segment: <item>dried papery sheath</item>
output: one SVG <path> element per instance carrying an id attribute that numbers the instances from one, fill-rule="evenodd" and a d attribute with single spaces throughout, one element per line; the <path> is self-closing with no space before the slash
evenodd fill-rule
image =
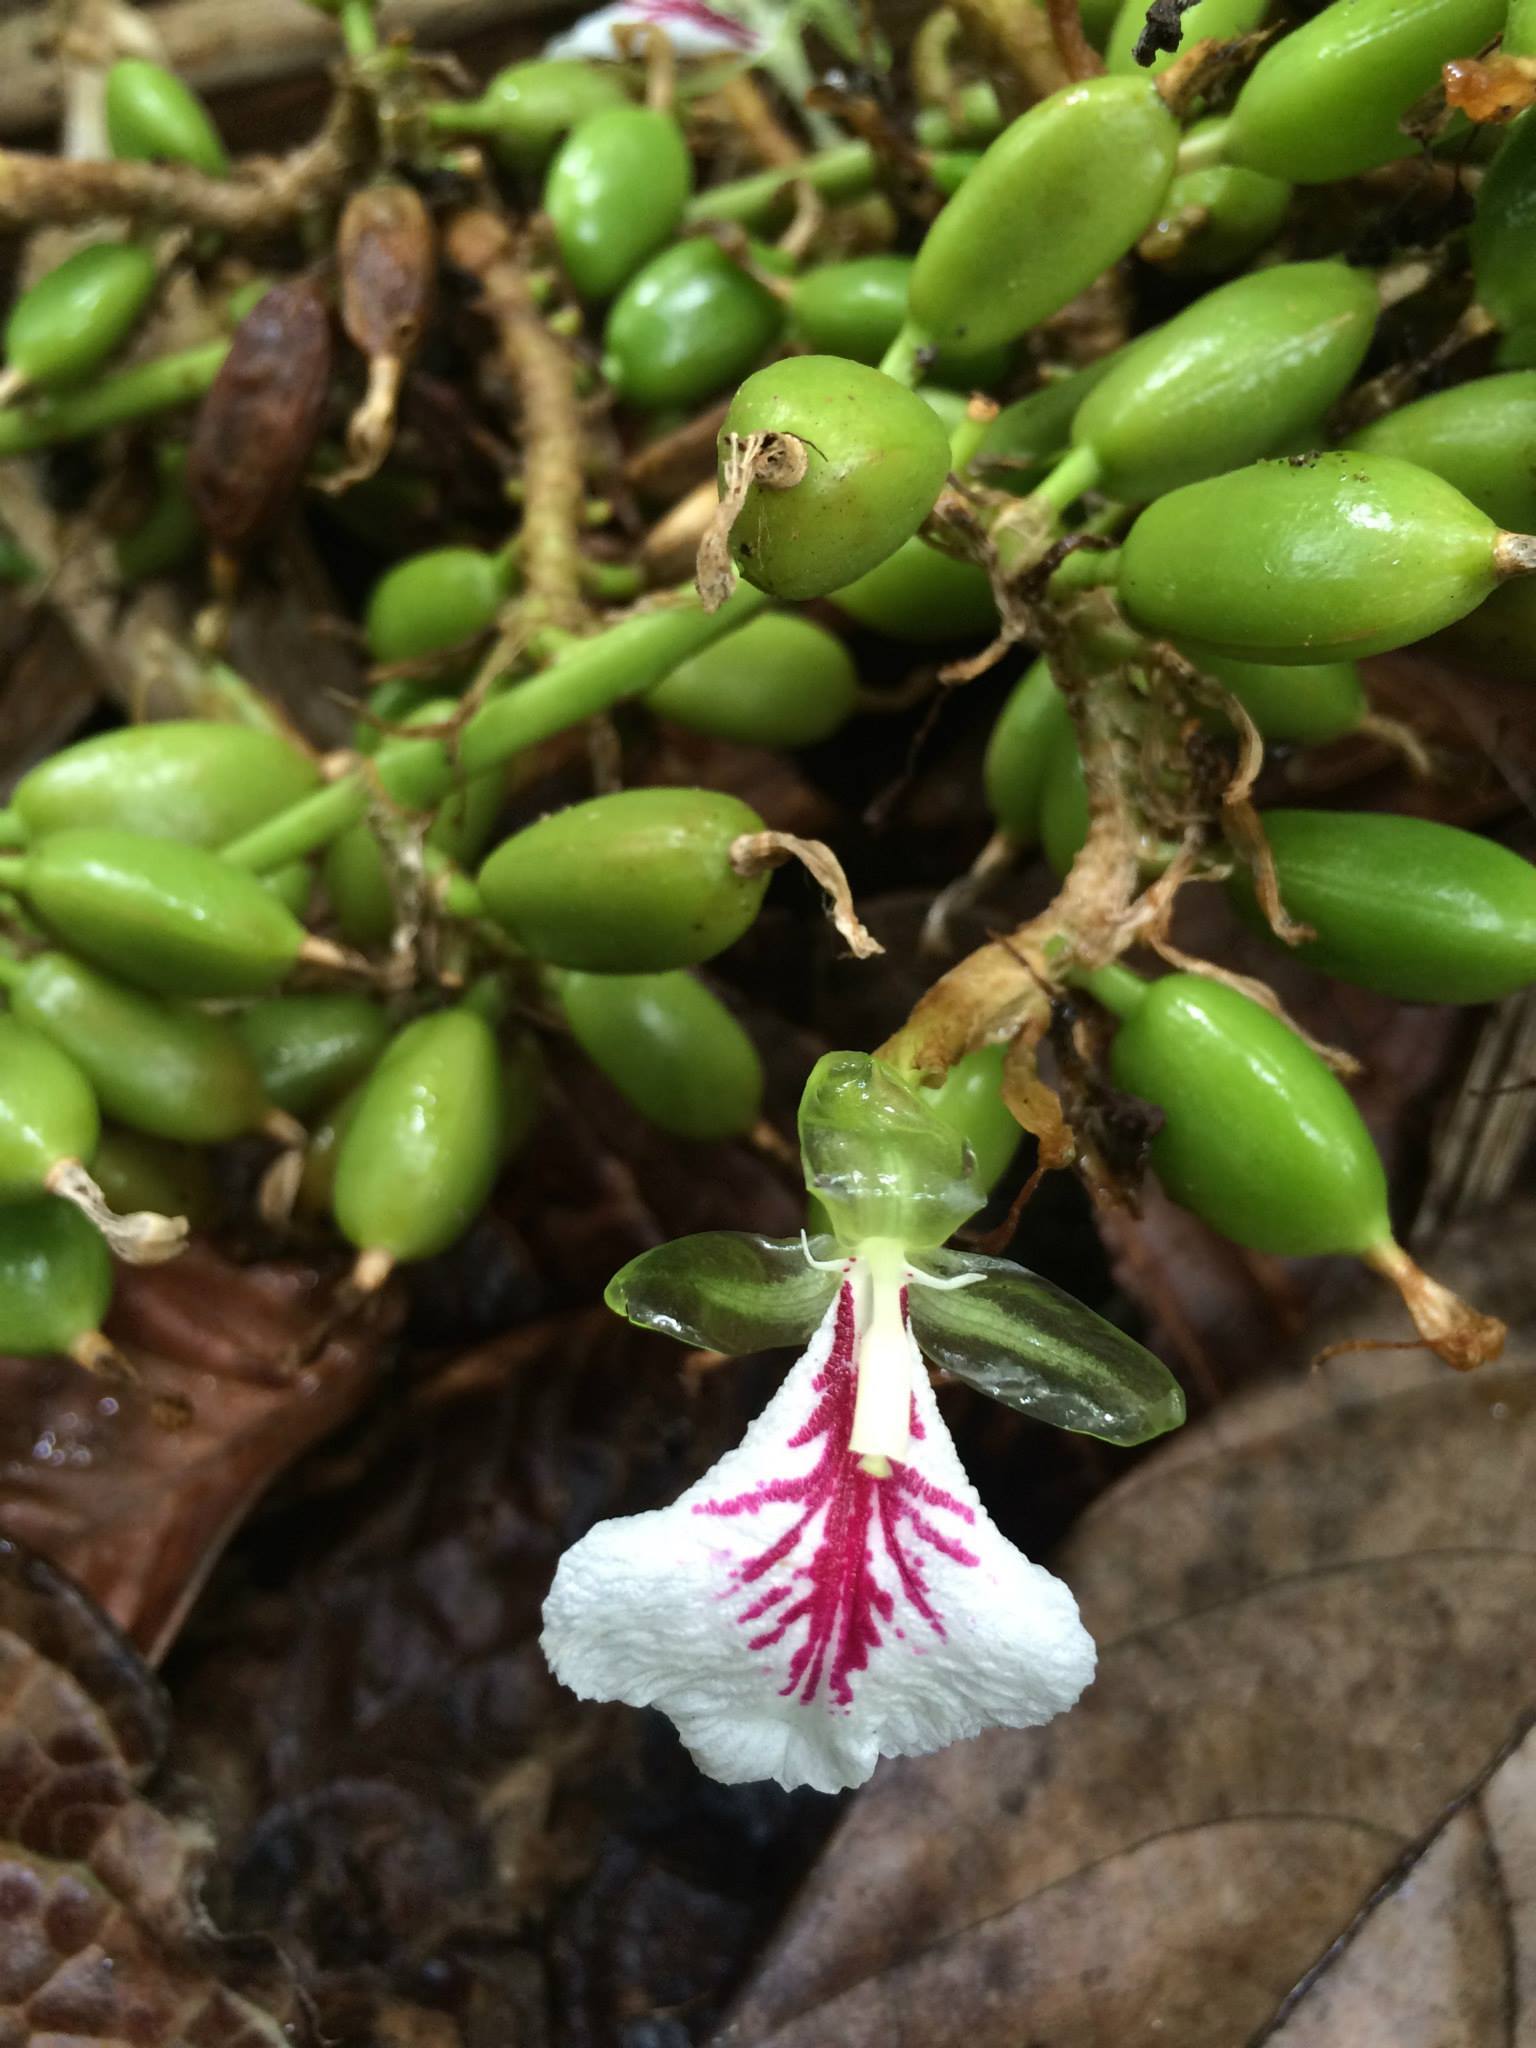
<path id="1" fill-rule="evenodd" d="M 408 184 L 394 182 L 368 187 L 354 195 L 343 212 L 337 238 L 342 324 L 350 340 L 369 360 L 368 392 L 348 425 L 347 442 L 350 461 L 346 470 L 326 483 L 334 491 L 372 475 L 388 454 L 393 438 L 396 407 L 404 373 L 420 346 L 432 314 L 437 264 L 436 238 L 431 217 L 420 195 Z"/>
<path id="2" fill-rule="evenodd" d="M 1093 1673 L 1094 1652 L 1067 1588 L 1007 1544 L 986 1516 L 940 1417 L 919 1346 L 992 1398 L 1062 1425 L 1132 1444 L 1182 1421 L 1182 1396 L 1157 1359 L 1059 1290 L 1010 1263 L 937 1249 L 982 1200 L 969 1149 L 900 1076 L 860 1053 L 821 1060 L 802 1100 L 800 1131 L 807 1178 L 836 1234 L 794 1242 L 710 1232 L 641 1255 L 609 1285 L 608 1304 L 633 1322 L 727 1354 L 802 1341 L 804 1352 L 744 1441 L 667 1510 L 598 1525 L 563 1558 L 545 1610 L 544 1648 L 555 1673 L 582 1696 L 662 1707 L 704 1769 L 729 1783 L 766 1777 L 830 1791 L 864 1782 L 880 1756 L 924 1753 L 992 1726 L 1032 1726 L 1071 1706 Z"/>
<path id="3" fill-rule="evenodd" d="M 198 413 L 185 468 L 186 490 L 214 547 L 225 556 L 237 556 L 277 520 L 297 488 L 324 421 L 332 358 L 329 312 L 317 281 L 301 276 L 272 287 L 241 323 L 223 364 Z"/>

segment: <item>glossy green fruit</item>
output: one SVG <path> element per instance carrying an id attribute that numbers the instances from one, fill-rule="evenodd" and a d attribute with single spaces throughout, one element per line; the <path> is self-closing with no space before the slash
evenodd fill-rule
<path id="1" fill-rule="evenodd" d="M 495 1034 L 472 1009 L 460 1008 L 422 1017 L 399 1033 L 366 1081 L 337 1151 L 333 1197 L 335 1220 L 345 1236 L 361 1252 L 381 1253 L 394 1261 L 417 1261 L 448 1248 L 473 1221 L 488 1197 L 501 1163 L 502 1069 Z"/>
<path id="2" fill-rule="evenodd" d="M 156 288 L 157 270 L 150 251 L 133 242 L 105 242 L 78 249 L 27 289 L 16 302 L 4 326 L 4 350 L 7 366 L 30 386 L 45 390 L 71 385 L 87 377 L 128 338 Z"/>
<path id="3" fill-rule="evenodd" d="M 1074 729 L 1069 722 L 1053 738 L 1046 759 L 1039 809 L 1039 831 L 1042 847 L 1053 873 L 1065 877 L 1087 839 L 1089 827 L 1089 809 L 1081 758 Z"/>
<path id="4" fill-rule="evenodd" d="M 222 861 L 215 853 L 141 834 L 94 828 L 59 832 L 37 843 L 13 863 L 0 860 L 41 922 L 70 948 L 135 985 L 157 993 L 195 998 L 264 994 L 292 970 L 305 943 L 305 930 L 256 876 Z"/>
<path id="5" fill-rule="evenodd" d="M 1269 0 L 1198 0 L 1179 18 L 1183 37 L 1178 51 L 1160 51 L 1149 66 L 1143 67 L 1136 62 L 1135 48 L 1147 20 L 1147 0 L 1123 0 L 1103 52 L 1108 71 L 1135 76 L 1158 75 L 1202 39 L 1228 39 L 1242 36 L 1261 26 L 1269 8 Z"/>
<path id="6" fill-rule="evenodd" d="M 1418 467 L 1388 456 L 1330 452 L 1264 463 L 1176 490 L 1143 511 L 1121 548 L 1118 575 L 1121 600 L 1139 625 L 1240 659 L 1308 663 L 1382 652 L 1419 639 L 1471 611 L 1500 582 L 1499 529 L 1453 487 Z"/>
<path id="7" fill-rule="evenodd" d="M 298 860 L 261 875 L 262 884 L 291 914 L 303 921 L 307 914 L 314 887 L 314 870 L 308 860 Z"/>
<path id="8" fill-rule="evenodd" d="M 1218 287 L 1168 322 L 1094 386 L 1075 416 L 1071 434 L 1075 447 L 1092 449 L 1102 490 L 1117 500 L 1136 503 L 1252 462 L 1332 406 L 1352 380 L 1371 340 L 1379 306 L 1373 280 L 1339 263 L 1317 262 L 1274 266 Z"/>
<path id="9" fill-rule="evenodd" d="M 302 1171 L 294 1200 L 295 1213 L 314 1221 L 330 1218 L 333 1208 L 337 1159 L 342 1141 L 354 1120 L 364 1092 L 364 1084 L 359 1084 L 342 1097 L 312 1128 L 305 1151 Z"/>
<path id="10" fill-rule="evenodd" d="M 1023 1131 L 1002 1097 L 1005 1048 L 990 1045 L 969 1053 L 951 1068 L 938 1088 L 919 1088 L 920 1099 L 971 1146 L 978 1182 L 990 1191 L 1011 1164 L 1022 1138 Z"/>
<path id="11" fill-rule="evenodd" d="M 673 235 L 683 216 L 692 188 L 692 162 L 682 130 L 671 115 L 656 109 L 623 105 L 589 115 L 574 128 L 551 163 L 544 188 L 544 209 L 552 224 L 563 265 L 575 289 L 583 298 L 599 300 L 612 296 Z"/>
<path id="12" fill-rule="evenodd" d="M 765 829 L 758 815 L 732 795 L 704 790 L 656 787 L 604 795 L 546 816 L 503 843 L 480 869 L 479 884 L 487 910 L 541 961 L 599 973 L 651 973 L 707 960 L 736 941 L 754 921 L 766 887 L 766 875 L 740 877 L 731 866 L 730 847 L 738 837 Z"/>
<path id="13" fill-rule="evenodd" d="M 567 973 L 559 978 L 560 997 L 573 1035 L 587 1056 L 649 1121 L 677 1136 L 699 1140 L 719 1140 L 748 1133 L 760 1117 L 763 1088 L 762 1066 L 751 1039 L 721 1000 L 690 973 L 622 975 Z"/>
<path id="14" fill-rule="evenodd" d="M 373 757 L 383 745 L 400 736 L 386 728 L 404 726 L 432 702 L 442 700 L 443 683 L 411 679 L 403 676 L 387 680 L 376 687 L 369 696 L 366 716 L 360 714 L 353 726 L 351 744 L 357 752 Z"/>
<path id="15" fill-rule="evenodd" d="M 189 1006 L 166 1001 L 126 985 L 60 952 L 44 952 L 4 971 L 15 1015 L 67 1054 L 87 1080 L 104 1112 L 132 1130 L 189 1144 L 215 1144 L 258 1130 L 271 1107 L 260 1073 L 230 1022 Z"/>
<path id="16" fill-rule="evenodd" d="M 0 1210 L 0 1352 L 18 1357 L 69 1355 L 94 1338 L 111 1302 L 114 1285 L 113 1261 L 103 1237 L 78 1209 L 64 1200 L 44 1197 Z"/>
<path id="17" fill-rule="evenodd" d="M 143 60 L 123 59 L 112 65 L 105 83 L 105 121 L 110 148 L 115 158 L 189 165 L 211 176 L 223 176 L 230 167 L 226 151 L 204 105 L 178 77 L 159 66 Z"/>
<path id="18" fill-rule="evenodd" d="M 35 840 L 63 830 L 99 826 L 132 831 L 207 848 L 223 845 L 315 791 L 320 775 L 311 760 L 279 736 L 250 726 L 199 720 L 178 720 L 124 727 L 63 749 L 22 777 L 10 801 Z"/>
<path id="19" fill-rule="evenodd" d="M 1502 527 L 1522 533 L 1536 528 L 1536 370 L 1481 377 L 1412 402 L 1355 433 L 1346 445 L 1414 462 L 1449 482 Z"/>
<path id="20" fill-rule="evenodd" d="M 1180 129 L 1148 79 L 1105 76 L 1062 89 L 1011 123 L 930 227 L 913 268 L 908 315 L 925 340 L 942 347 L 981 347 L 1010 341 L 1058 311 L 1129 250 L 1156 214 L 1173 174 Z"/>
<path id="21" fill-rule="evenodd" d="M 1488 838 L 1427 820 L 1390 814 L 1276 809 L 1262 814 L 1283 902 L 1292 916 L 1315 931 L 1315 938 L 1287 950 L 1328 975 L 1408 1002 L 1479 1003 L 1499 1000 L 1536 982 L 1536 867 Z M 1260 922 L 1247 869 L 1238 869 L 1230 885 L 1237 900 Z"/>
<path id="22" fill-rule="evenodd" d="M 193 1229 L 207 1224 L 217 1212 L 218 1202 L 205 1151 L 114 1126 L 105 1126 L 91 1165 L 91 1174 L 108 1205 L 120 1215 L 145 1210 L 161 1216 L 185 1218 Z"/>
<path id="23" fill-rule="evenodd" d="M 1507 0 L 1336 0 L 1271 46 L 1248 76 L 1228 119 L 1222 144 L 1228 161 L 1296 183 L 1322 184 L 1349 177 L 1413 153 L 1418 145 L 1399 126 L 1402 116 L 1437 85 L 1444 61 L 1474 53 L 1501 29 Z"/>
<path id="24" fill-rule="evenodd" d="M 1201 977 L 1173 973 L 1149 985 L 1117 968 L 1087 981 L 1123 1015 L 1110 1054 L 1115 1084 L 1162 1109 L 1165 1122 L 1151 1145 L 1151 1163 L 1167 1192 L 1227 1238 L 1278 1257 L 1363 1252 L 1390 1241 L 1385 1178 L 1378 1154 L 1352 1100 L 1321 1059 L 1284 1023 L 1241 993 Z"/>
<path id="25" fill-rule="evenodd" d="M 985 430 L 971 464 L 985 473 L 987 484 L 1020 495 L 1027 493 L 1070 444 L 1073 418 L 1091 391 L 1145 336 L 1125 349 L 1113 351 L 1086 368 L 1063 375 L 1001 410 Z"/>
<path id="26" fill-rule="evenodd" d="M 804 600 L 842 588 L 882 562 L 915 533 L 939 496 L 949 469 L 949 444 L 943 424 L 919 397 L 877 370 L 833 356 L 787 358 L 753 374 L 737 391 L 721 433 L 722 462 L 731 437 L 771 432 L 794 436 L 804 442 L 809 468 L 791 489 L 771 490 L 753 483 L 732 532 L 733 557 L 746 580 L 777 598 Z"/>
<path id="27" fill-rule="evenodd" d="M 1062 737 L 1072 740 L 1072 724 L 1066 701 L 1054 682 L 1047 659 L 1038 659 L 1013 688 L 992 730 L 985 757 L 983 775 L 988 804 L 1000 832 L 1021 849 L 1031 847 L 1039 838 L 1042 803 L 1053 754 Z"/>
<path id="28" fill-rule="evenodd" d="M 545 163 L 568 131 L 591 115 L 628 104 L 628 95 L 615 66 L 591 65 L 575 59 L 541 59 L 509 66 L 492 78 L 479 101 L 440 112 L 443 126 L 486 134 L 497 156 L 509 169 L 532 170 Z"/>
<path id="29" fill-rule="evenodd" d="M 1190 656 L 1204 673 L 1221 683 L 1249 714 L 1265 741 L 1318 746 L 1357 730 L 1369 708 L 1360 672 L 1353 662 L 1343 661 L 1319 664 L 1272 664 L 1244 662 L 1204 652 Z"/>
<path id="30" fill-rule="evenodd" d="M 203 547 L 202 529 L 184 484 L 185 446 L 167 443 L 154 451 L 160 476 L 154 499 L 139 523 L 116 540 L 115 549 L 119 574 L 125 583 L 136 583 L 170 573 L 200 557 Z"/>
<path id="31" fill-rule="evenodd" d="M 417 660 L 466 645 L 494 627 L 513 580 L 506 559 L 465 545 L 433 549 L 394 565 L 375 585 L 367 605 L 364 628 L 369 654 L 377 664 L 390 664 Z"/>
<path id="32" fill-rule="evenodd" d="M 904 641 L 938 643 L 993 631 L 997 622 L 996 606 L 987 574 L 978 564 L 945 555 L 916 535 L 853 583 L 829 593 L 830 601 L 845 614 L 873 630 Z"/>
<path id="33" fill-rule="evenodd" d="M 1294 189 L 1288 182 L 1235 165 L 1218 164 L 1199 167 L 1176 176 L 1157 215 L 1140 241 L 1139 254 L 1173 276 L 1196 278 L 1228 274 L 1242 267 L 1277 237 L 1289 211 Z"/>
<path id="34" fill-rule="evenodd" d="M 873 255 L 820 266 L 797 279 L 790 307 L 795 334 L 812 352 L 878 364 L 895 339 L 905 319 L 914 259 L 898 255 Z M 929 372 L 941 385 L 990 390 L 1007 372 L 1010 351 L 1003 345 L 983 349 L 939 350 Z"/>
<path id="35" fill-rule="evenodd" d="M 1470 240 L 1473 275 L 1478 301 L 1507 333 L 1523 338 L 1536 322 L 1536 283 L 1529 254 L 1536 229 L 1536 123 L 1521 119 L 1514 126 L 1479 186 Z"/>
<path id="36" fill-rule="evenodd" d="M 692 730 L 745 744 L 787 748 L 809 746 L 829 737 L 843 726 L 856 708 L 859 691 L 857 671 L 843 644 L 828 630 L 797 614 L 768 612 L 751 621 L 737 633 L 686 661 L 646 696 L 650 711 Z"/>
<path id="37" fill-rule="evenodd" d="M 342 992 L 318 992 L 275 997 L 252 1005 L 238 1014 L 233 1025 L 255 1069 L 267 1098 L 281 1109 L 304 1120 L 334 1101 L 365 1076 L 383 1050 L 391 1028 L 382 1007 L 365 996 Z"/>
<path id="38" fill-rule="evenodd" d="M 653 256 L 627 282 L 610 309 L 604 331 L 603 371 L 620 397 L 644 407 L 693 406 L 744 376 L 777 338 L 785 322 L 781 301 L 707 237 L 683 240 Z"/>
<path id="39" fill-rule="evenodd" d="M 338 836 L 327 850 L 322 866 L 325 888 L 345 942 L 365 952 L 385 945 L 394 933 L 399 913 L 383 847 L 372 825 L 364 819 Z M 487 845 L 502 807 L 504 772 L 495 768 L 474 778 L 456 777 L 450 789 L 436 800 L 436 813 L 425 834 L 425 846 L 461 867 L 477 859 Z M 452 699 L 430 698 L 410 714 L 404 724 L 436 725 L 452 715 L 457 708 Z M 437 741 L 403 742 L 391 740 L 395 749 L 420 747 L 428 761 Z M 405 753 L 395 752 L 393 774 L 398 778 Z"/>
<path id="40" fill-rule="evenodd" d="M 96 1098 L 78 1066 L 48 1038 L 14 1016 L 0 1014 L 0 1204 L 28 1200 L 44 1191 L 51 1171 L 63 1161 L 89 1163 L 100 1136 L 100 1119 Z"/>

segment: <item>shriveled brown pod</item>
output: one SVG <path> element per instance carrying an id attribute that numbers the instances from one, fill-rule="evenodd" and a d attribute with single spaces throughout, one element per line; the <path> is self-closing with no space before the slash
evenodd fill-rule
<path id="1" fill-rule="evenodd" d="M 392 441 L 400 384 L 430 322 L 435 294 L 437 250 L 433 219 L 419 194 L 408 184 L 396 182 L 371 186 L 353 195 L 342 214 L 337 240 L 343 326 L 350 340 L 369 360 L 368 392 L 349 423 L 347 442 L 350 461 L 346 471 L 328 480 L 327 489 L 341 489 L 374 473 L 384 460 Z"/>
<path id="2" fill-rule="evenodd" d="M 332 362 L 331 324 L 325 295 L 312 276 L 280 282 L 267 292 L 237 329 L 229 352 L 198 413 L 187 455 L 185 478 L 187 492 L 213 547 L 216 579 L 228 585 L 235 561 L 275 522 L 295 492 L 324 423 Z"/>

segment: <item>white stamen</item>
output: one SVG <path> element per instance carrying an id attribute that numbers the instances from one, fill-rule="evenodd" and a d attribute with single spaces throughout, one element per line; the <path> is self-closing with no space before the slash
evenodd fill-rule
<path id="1" fill-rule="evenodd" d="M 871 1239 L 862 1245 L 853 1267 L 855 1282 L 857 1388 L 849 1449 L 863 1460 L 865 1470 L 882 1477 L 874 1461 L 905 1461 L 908 1452 L 915 1349 L 903 1312 L 902 1295 L 908 1274 L 902 1248 L 895 1240 Z"/>
<path id="2" fill-rule="evenodd" d="M 906 1271 L 907 1283 L 936 1291 L 946 1292 L 959 1290 L 978 1284 L 992 1276 L 986 1272 L 962 1273 L 942 1278 L 908 1267 Z"/>
<path id="3" fill-rule="evenodd" d="M 819 1260 L 811 1253 L 808 1233 L 803 1227 L 800 1234 L 804 1256 L 809 1266 L 818 1271 L 831 1272 L 845 1272 L 851 1262 L 847 1256 L 838 1256 L 828 1260 Z"/>

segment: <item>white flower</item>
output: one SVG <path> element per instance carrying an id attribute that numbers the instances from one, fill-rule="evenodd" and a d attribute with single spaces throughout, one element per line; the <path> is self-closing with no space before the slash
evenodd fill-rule
<path id="1" fill-rule="evenodd" d="M 613 31 L 621 27 L 653 25 L 664 30 L 677 56 L 687 58 L 722 55 L 745 56 L 758 50 L 761 38 L 751 27 L 701 0 L 619 0 L 588 15 L 546 44 L 546 56 L 612 62 L 625 54 Z"/>
<path id="2" fill-rule="evenodd" d="M 831 1792 L 864 1783 L 881 1755 L 921 1755 L 994 1726 L 1035 1726 L 1073 1705 L 1093 1675 L 1095 1653 L 1068 1588 L 1005 1541 L 984 1513 L 942 1421 L 906 1317 L 906 1286 L 934 1284 L 882 1240 L 841 1262 L 844 1279 L 805 1352 L 742 1442 L 668 1509 L 601 1523 L 563 1557 L 544 1611 L 543 1649 L 556 1675 L 580 1696 L 662 1708 L 704 1771 L 727 1784 L 762 1779 Z"/>

